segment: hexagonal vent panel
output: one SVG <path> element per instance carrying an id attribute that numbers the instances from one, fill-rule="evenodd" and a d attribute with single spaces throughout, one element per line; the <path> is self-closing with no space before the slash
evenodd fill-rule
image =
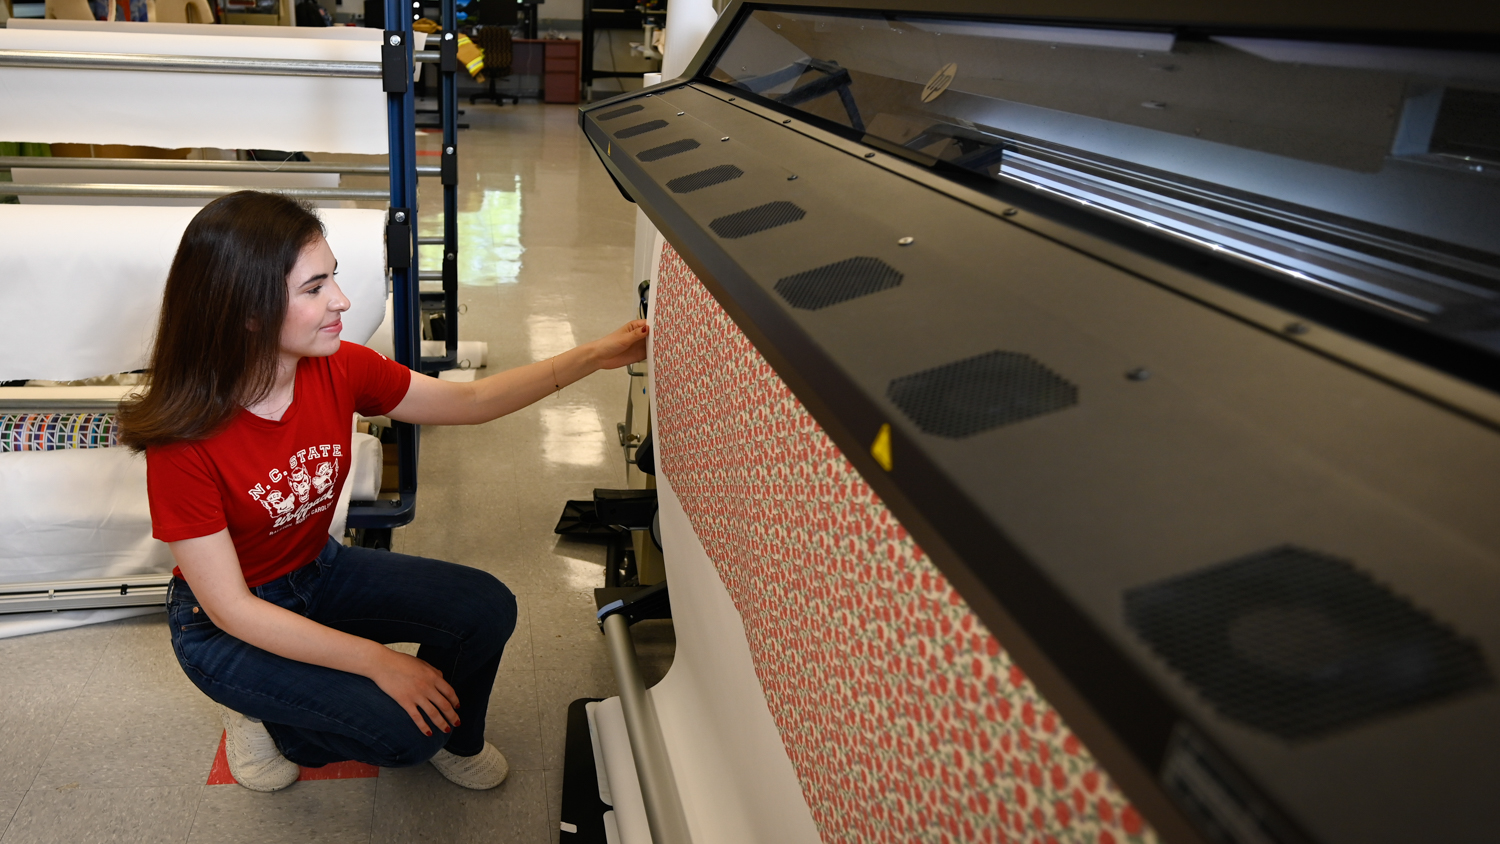
<path id="1" fill-rule="evenodd" d="M 1126 621 L 1153 650 L 1207 699 L 1224 716 L 1289 740 L 1314 737 L 1491 684 L 1491 678 L 1479 647 L 1342 559 L 1292 546 L 1283 546 L 1130 590 L 1124 597 Z"/>
<path id="2" fill-rule="evenodd" d="M 957 439 L 1064 409 L 1078 403 L 1078 388 L 1029 356 L 1018 352 L 994 351 L 895 379 L 888 386 L 887 396 L 927 434 Z"/>
<path id="3" fill-rule="evenodd" d="M 871 294 L 900 285 L 904 275 L 876 257 L 855 257 L 782 278 L 773 287 L 788 303 L 798 308 L 814 310 Z"/>

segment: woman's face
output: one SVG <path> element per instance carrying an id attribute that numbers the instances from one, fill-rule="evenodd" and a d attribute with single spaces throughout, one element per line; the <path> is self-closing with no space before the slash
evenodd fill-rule
<path id="1" fill-rule="evenodd" d="M 288 277 L 288 306 L 280 337 L 281 352 L 284 356 L 319 357 L 331 355 L 340 348 L 341 314 L 351 306 L 334 279 L 337 262 L 325 239 L 319 236 L 303 250 Z"/>

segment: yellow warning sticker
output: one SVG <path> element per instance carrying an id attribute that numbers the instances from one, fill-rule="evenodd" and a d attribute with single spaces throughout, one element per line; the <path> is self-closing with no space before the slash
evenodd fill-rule
<path id="1" fill-rule="evenodd" d="M 892 470 L 891 430 L 889 423 L 883 423 L 880 428 L 874 441 L 870 448 L 870 453 L 881 467 L 888 472 Z"/>

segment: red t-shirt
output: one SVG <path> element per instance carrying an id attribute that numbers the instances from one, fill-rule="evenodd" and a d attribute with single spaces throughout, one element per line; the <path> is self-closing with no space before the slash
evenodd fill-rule
<path id="1" fill-rule="evenodd" d="M 227 527 L 249 587 L 272 581 L 312 561 L 324 547 L 342 486 L 347 480 L 353 414 L 384 415 L 400 403 L 410 385 L 410 370 L 363 346 L 343 341 L 339 350 L 329 357 L 300 359 L 296 372 L 293 400 L 280 421 L 270 421 L 242 409 L 223 430 L 208 439 L 147 448 L 148 494 L 155 538 L 169 542 L 210 535 Z"/>

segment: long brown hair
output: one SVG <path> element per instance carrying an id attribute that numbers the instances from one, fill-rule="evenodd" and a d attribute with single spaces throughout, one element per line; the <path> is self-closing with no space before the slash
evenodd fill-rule
<path id="1" fill-rule="evenodd" d="M 287 278 L 304 248 L 325 231 L 311 206 L 278 194 L 241 190 L 214 200 L 203 208 L 187 226 L 168 274 L 149 370 L 151 386 L 145 394 L 122 403 L 118 415 L 120 441 L 134 450 L 211 436 L 232 419 L 241 406 L 263 399 L 274 385 L 281 327 L 287 310 Z"/>

